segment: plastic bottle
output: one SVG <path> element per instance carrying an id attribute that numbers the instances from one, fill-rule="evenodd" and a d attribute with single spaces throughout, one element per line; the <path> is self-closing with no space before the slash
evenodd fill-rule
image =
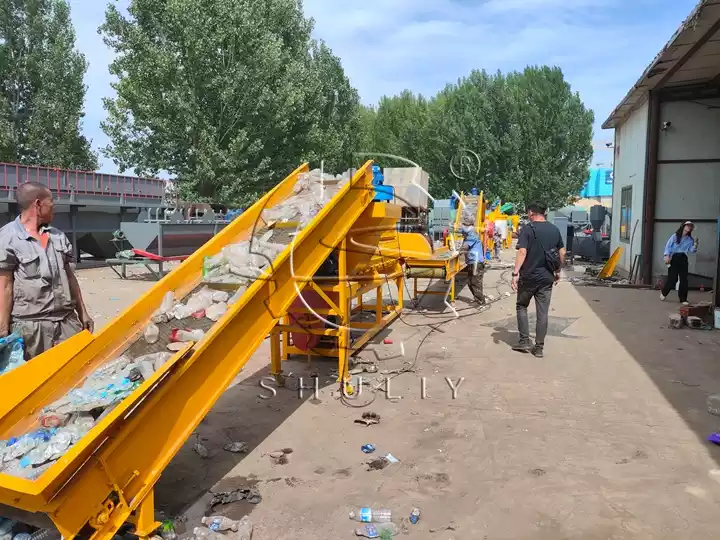
<path id="1" fill-rule="evenodd" d="M 157 325 L 151 322 L 145 327 L 144 334 L 144 339 L 148 344 L 152 344 L 157 342 L 159 338 L 159 329 Z"/>
<path id="2" fill-rule="evenodd" d="M 352 520 L 365 523 L 387 523 L 392 521 L 392 511 L 389 509 L 376 509 L 365 507 L 350 512 L 349 517 Z"/>
<path id="3" fill-rule="evenodd" d="M 399 528 L 394 523 L 388 522 L 389 523 L 367 524 L 362 527 L 355 529 L 355 536 L 369 538 L 384 538 L 389 535 L 393 536 L 399 534 Z"/>
<path id="4" fill-rule="evenodd" d="M 228 308 L 227 304 L 225 302 L 221 302 L 211 305 L 205 312 L 205 316 L 212 321 L 216 321 L 224 315 Z"/>
<path id="5" fill-rule="evenodd" d="M 412 524 L 416 524 L 419 520 L 420 518 L 421 512 L 419 508 L 413 508 L 413 510 L 411 511 L 409 519 Z"/>
<path id="6" fill-rule="evenodd" d="M 182 342 L 199 341 L 204 338 L 204 333 L 201 329 L 190 330 L 174 329 L 170 335 L 170 342 Z"/>
<path id="7" fill-rule="evenodd" d="M 30 540 L 31 538 L 31 534 L 24 532 L 23 533 L 19 533 L 14 536 L 12 540 Z"/>
<path id="8" fill-rule="evenodd" d="M 16 521 L 4 518 L 0 518 L 2 520 L 0 523 L 0 537 L 11 533 L 12 529 L 17 522 Z"/>
<path id="9" fill-rule="evenodd" d="M 211 516 L 207 517 L 203 517 L 201 520 L 202 523 L 207 526 L 210 530 L 215 531 L 222 531 L 231 530 L 237 533 L 239 526 L 239 521 L 233 520 L 224 516 Z"/>
<path id="10" fill-rule="evenodd" d="M 194 539 L 199 540 L 225 540 L 225 536 L 221 534 L 202 527 L 195 527 L 193 530 Z"/>

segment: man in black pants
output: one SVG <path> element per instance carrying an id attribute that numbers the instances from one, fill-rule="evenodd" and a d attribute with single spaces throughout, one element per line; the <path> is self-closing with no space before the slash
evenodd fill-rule
<path id="1" fill-rule="evenodd" d="M 559 255 L 560 268 L 564 265 L 566 251 L 558 228 L 545 219 L 546 206 L 536 203 L 528 206 L 529 222 L 520 231 L 516 248 L 517 252 L 512 282 L 513 289 L 517 291 L 516 311 L 520 341 L 512 350 L 531 353 L 538 358 L 543 357 L 544 343 L 548 326 L 548 317 L 553 285 L 559 280 L 560 274 L 559 269 L 555 270 L 550 268 L 546 254 L 555 248 Z M 536 335 L 535 346 L 531 343 L 529 335 L 529 323 L 527 311 L 530 301 L 535 298 L 536 314 Z"/>

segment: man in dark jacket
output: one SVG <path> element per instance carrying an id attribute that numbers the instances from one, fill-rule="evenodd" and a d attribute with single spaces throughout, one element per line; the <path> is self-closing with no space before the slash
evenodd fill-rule
<path id="1" fill-rule="evenodd" d="M 537 357 L 543 357 L 544 343 L 548 327 L 548 317 L 553 285 L 557 283 L 560 277 L 560 269 L 549 268 L 547 253 L 556 250 L 559 257 L 559 266 L 563 267 L 566 251 L 559 230 L 555 225 L 547 222 L 545 217 L 546 207 L 538 202 L 528 206 L 529 223 L 520 230 L 516 247 L 517 251 L 512 283 L 513 289 L 517 291 L 516 309 L 519 335 L 519 343 L 512 349 L 521 352 L 530 352 Z M 530 342 L 527 309 L 532 298 L 535 298 L 536 314 L 536 339 L 534 345 Z"/>

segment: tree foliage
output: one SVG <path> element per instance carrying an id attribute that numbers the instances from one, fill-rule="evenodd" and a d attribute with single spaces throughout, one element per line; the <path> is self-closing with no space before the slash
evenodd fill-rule
<path id="1" fill-rule="evenodd" d="M 191 199 L 247 202 L 268 189 L 303 160 L 325 160 L 328 168 L 347 162 L 357 144 L 360 115 L 358 94 L 350 85 L 340 63 L 325 44 L 311 39 L 312 21 L 304 17 L 299 0 L 131 0 L 128 18 L 111 5 L 107 8 L 105 24 L 100 28 L 106 42 L 118 55 L 109 70 L 119 79 L 115 86 L 117 97 L 104 102 L 109 116 L 103 126 L 112 143 L 105 151 L 121 169 L 135 168 L 137 174 L 156 174 L 163 169 L 176 177 L 183 197 Z"/>
<path id="2" fill-rule="evenodd" d="M 70 19 L 70 9 L 66 0 L 3 0 L 0 4 L 0 160 L 32 165 L 41 165 L 91 170 L 97 168 L 97 158 L 90 148 L 90 142 L 80 133 L 85 92 L 83 77 L 87 67 L 84 56 L 75 50 L 75 35 Z"/>
<path id="3" fill-rule="evenodd" d="M 472 187 L 483 189 L 488 195 L 523 204 L 539 201 L 552 206 L 562 206 L 583 187 L 592 153 L 592 134 L 593 112 L 585 108 L 579 96 L 572 92 L 559 68 L 529 67 L 522 72 L 488 74 L 484 71 L 473 71 L 469 76 L 449 85 L 428 101 L 407 91 L 393 98 L 383 98 L 374 116 L 366 116 L 364 131 L 373 134 L 371 141 L 376 151 L 404 156 L 418 163 L 430 173 L 432 194 L 436 196 L 448 196 L 452 190 L 467 191 Z"/>

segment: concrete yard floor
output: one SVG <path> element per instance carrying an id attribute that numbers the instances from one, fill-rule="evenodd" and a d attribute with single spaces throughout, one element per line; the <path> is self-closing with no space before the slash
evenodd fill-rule
<path id="1" fill-rule="evenodd" d="M 706 396 L 720 390 L 718 332 L 667 329 L 668 314 L 677 308 L 677 301 L 660 302 L 656 291 L 579 287 L 563 281 L 554 289 L 550 330 L 544 360 L 509 350 L 515 339 L 514 295 L 506 298 L 508 271 L 486 273 L 486 293 L 501 298 L 484 312 L 468 305 L 466 287 L 457 303 L 458 319 L 445 309 L 439 296 L 422 304 L 428 311 L 408 311 L 358 356 L 378 363 L 380 370 L 395 370 L 388 392 L 398 400 L 366 389 L 350 406 L 337 399 L 331 360 L 291 360 L 284 369 L 297 375 L 318 374 L 321 388 L 316 399 L 309 390 L 299 399 L 294 376 L 275 396 L 258 385 L 268 372 L 269 350 L 267 339 L 161 477 L 156 489 L 156 505 L 168 516 L 184 516 L 187 531 L 199 525 L 209 499 L 208 490 L 223 491 L 249 485 L 257 487 L 264 499 L 255 506 L 241 502 L 215 506 L 214 513 L 239 518 L 248 513 L 255 526 L 254 539 L 353 539 L 349 510 L 358 506 L 390 507 L 399 523 L 417 506 L 423 511 L 418 525 L 407 524 L 408 539 L 496 539 L 569 540 L 715 538 L 720 524 L 720 451 L 703 440 L 711 431 L 720 430 L 720 419 L 706 413 Z M 146 282 L 122 282 L 103 269 L 80 272 L 86 299 L 99 322 L 109 319 L 150 284 Z M 365 460 L 390 452 L 401 461 L 381 470 L 367 471 Z M 367 428 L 353 423 L 365 410 L 379 413 L 382 422 Z M 248 443 L 249 454 L 231 454 L 222 448 L 229 440 Z M 279 465 L 264 453 L 292 447 L 287 464 Z M 211 454 L 204 460 L 191 449 L 200 440 Z M 363 444 L 374 443 L 378 450 L 369 456 L 360 451 Z M 459 386 L 455 400 L 446 378 Z M 454 530 L 429 531 L 454 523 Z M 376 383 L 383 374 L 366 375 Z M 382 337 L 391 337 L 393 344 L 382 344 Z M 421 399 L 424 379 L 428 398 Z M 98 290 L 100 280 L 110 293 Z"/>

